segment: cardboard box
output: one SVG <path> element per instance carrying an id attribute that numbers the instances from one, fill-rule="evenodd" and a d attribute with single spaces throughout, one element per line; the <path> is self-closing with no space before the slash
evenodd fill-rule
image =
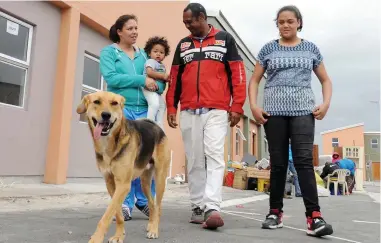
<path id="1" fill-rule="evenodd" d="M 251 167 L 247 167 L 247 177 L 255 178 L 266 179 L 270 179 L 270 170 L 260 170 L 256 168 Z"/>
<path id="2" fill-rule="evenodd" d="M 248 184 L 247 175 L 247 171 L 238 169 L 236 169 L 234 174 L 233 187 L 233 188 L 238 189 L 244 190 L 247 189 L 247 182 Z"/>

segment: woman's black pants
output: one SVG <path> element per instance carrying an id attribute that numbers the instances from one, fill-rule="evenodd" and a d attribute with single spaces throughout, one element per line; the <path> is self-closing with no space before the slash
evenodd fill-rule
<path id="1" fill-rule="evenodd" d="M 288 162 L 288 157 L 289 139 L 291 139 L 291 147 L 294 164 L 296 169 L 303 198 L 306 209 L 306 215 L 310 216 L 313 211 L 320 211 L 317 191 L 317 187 L 313 165 L 313 148 L 315 128 L 315 120 L 312 114 L 311 115 L 291 117 L 283 116 L 270 116 L 264 126 L 269 148 L 271 168 L 270 181 L 270 209 L 277 209 L 282 211 L 283 205 L 283 200 Z"/>

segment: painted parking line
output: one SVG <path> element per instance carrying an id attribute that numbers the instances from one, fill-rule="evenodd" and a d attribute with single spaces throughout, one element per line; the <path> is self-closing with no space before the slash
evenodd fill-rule
<path id="1" fill-rule="evenodd" d="M 222 208 L 244 204 L 245 204 L 257 201 L 265 200 L 269 198 L 270 197 L 266 194 L 264 195 L 259 195 L 251 197 L 241 198 L 234 199 L 223 201 L 220 206 Z"/>
<path id="2" fill-rule="evenodd" d="M 221 212 L 228 213 L 233 213 L 250 215 L 260 216 L 263 214 L 255 213 L 248 212 L 236 211 L 232 211 L 224 210 Z"/>
<path id="3" fill-rule="evenodd" d="M 254 220 L 262 223 L 263 219 L 258 219 L 251 217 L 234 213 L 230 213 L 225 211 L 221 211 L 226 214 L 227 214 L 244 218 Z M 334 236 L 330 235 L 331 236 L 325 236 L 325 237 L 339 240 L 347 242 L 356 243 L 361 243 L 361 242 L 348 239 Z M 306 229 L 302 229 L 288 226 L 285 225 L 282 227 L 287 228 L 293 230 L 299 231 L 306 232 Z"/>
<path id="4" fill-rule="evenodd" d="M 374 224 L 380 224 L 380 222 L 365 221 L 356 220 L 352 220 L 353 222 L 358 223 Z"/>

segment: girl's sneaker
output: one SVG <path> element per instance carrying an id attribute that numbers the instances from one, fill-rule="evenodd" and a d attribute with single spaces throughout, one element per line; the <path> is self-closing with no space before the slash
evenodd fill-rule
<path id="1" fill-rule="evenodd" d="M 331 225 L 326 223 L 324 219 L 322 217 L 320 212 L 315 211 L 312 213 L 312 217 L 307 217 L 307 235 L 319 237 L 327 235 L 331 235 L 333 233 L 333 229 Z"/>
<path id="2" fill-rule="evenodd" d="M 269 214 L 267 215 L 265 220 L 262 224 L 262 228 L 265 229 L 274 229 L 281 228 L 283 227 L 283 223 L 282 218 L 283 218 L 283 214 L 280 210 L 276 209 L 271 209 Z"/>

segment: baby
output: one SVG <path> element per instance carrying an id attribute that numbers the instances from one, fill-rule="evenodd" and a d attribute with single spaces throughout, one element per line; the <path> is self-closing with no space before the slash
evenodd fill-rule
<path id="1" fill-rule="evenodd" d="M 154 92 L 148 90 L 143 87 L 143 92 L 148 104 L 148 111 L 147 118 L 155 121 L 164 131 L 163 119 L 166 108 L 165 104 L 164 99 L 161 95 L 166 87 L 166 82 L 169 78 L 169 76 L 166 72 L 166 68 L 162 62 L 166 56 L 168 56 L 170 52 L 170 48 L 167 40 L 163 37 L 154 36 L 150 38 L 146 43 L 144 49 L 147 54 L 150 58 L 145 62 L 144 74 L 151 78 L 156 80 L 158 86 L 158 90 Z"/>

